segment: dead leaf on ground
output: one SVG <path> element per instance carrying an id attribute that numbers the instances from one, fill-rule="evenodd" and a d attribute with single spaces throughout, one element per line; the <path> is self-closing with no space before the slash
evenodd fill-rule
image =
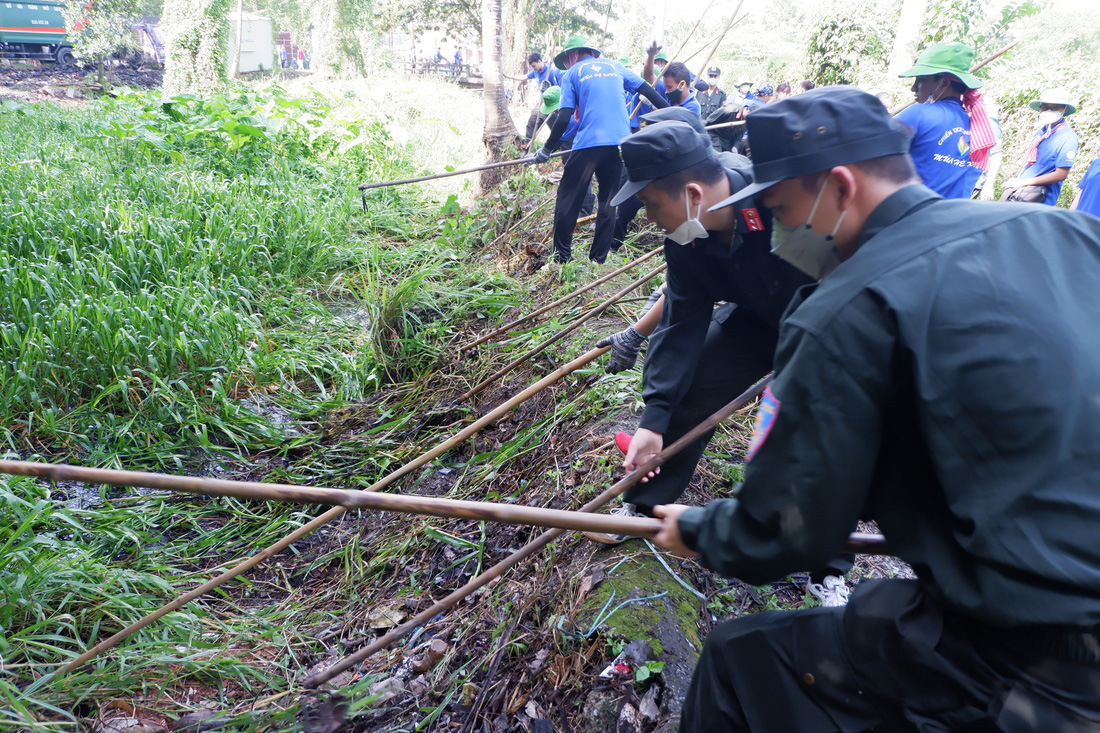
<path id="1" fill-rule="evenodd" d="M 400 624 L 408 617 L 408 613 L 402 608 L 395 606 L 385 606 L 377 609 L 368 616 L 367 621 L 370 628 L 375 629 L 386 629 L 394 627 Z"/>

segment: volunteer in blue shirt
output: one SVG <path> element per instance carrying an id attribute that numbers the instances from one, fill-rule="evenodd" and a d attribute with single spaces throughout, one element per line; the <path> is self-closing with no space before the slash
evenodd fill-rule
<path id="1" fill-rule="evenodd" d="M 1083 178 L 1077 185 L 1078 191 L 1071 205 L 1071 209 L 1087 213 L 1100 217 L 1100 159 L 1095 159 L 1090 165 Z"/>
<path id="2" fill-rule="evenodd" d="M 541 99 L 541 93 L 552 86 L 561 86 L 562 72 L 545 63 L 539 52 L 531 52 L 528 57 L 528 62 L 530 69 L 526 76 L 513 76 L 504 73 L 505 78 L 517 81 L 535 80 L 539 93 L 537 98 Z M 534 135 L 539 125 L 544 121 L 545 117 L 539 113 L 539 104 L 536 104 L 530 114 L 526 127 L 525 141 L 530 141 Z"/>
<path id="3" fill-rule="evenodd" d="M 1038 203 L 1053 205 L 1057 203 L 1063 182 L 1066 178 L 1073 163 L 1079 146 L 1078 136 L 1064 119 L 1078 110 L 1071 102 L 1067 91 L 1060 89 L 1051 89 L 1044 92 L 1039 99 L 1031 102 L 1029 107 L 1039 112 L 1038 121 L 1040 128 L 1031 142 L 1025 168 L 1019 177 L 1011 179 L 1005 183 L 1005 190 L 1041 186 L 1046 188 L 1045 196 Z"/>
<path id="4" fill-rule="evenodd" d="M 666 89 L 664 95 L 671 106 L 681 106 L 696 114 L 700 114 L 700 106 L 691 85 L 691 73 L 686 65 L 681 62 L 673 62 L 666 67 L 663 77 Z"/>
<path id="5" fill-rule="evenodd" d="M 915 78 L 912 88 L 918 102 L 899 112 L 896 119 L 914 130 L 910 153 L 923 184 L 945 198 L 953 199 L 971 198 L 979 178 L 988 165 L 989 153 L 996 141 L 978 92 L 983 83 L 969 73 L 974 51 L 962 43 L 938 43 L 928 48 L 920 55 L 915 66 L 899 76 Z"/>
<path id="6" fill-rule="evenodd" d="M 571 119 L 575 116 L 579 124 L 571 153 L 558 186 L 554 220 L 555 261 L 562 263 L 572 260 L 572 236 L 585 191 L 594 174 L 599 184 L 594 237 L 588 257 L 599 264 L 605 260 L 613 242 L 615 210 L 609 202 L 619 190 L 622 167 L 617 144 L 630 133 L 623 96 L 636 91 L 657 108 L 667 107 L 667 102 L 643 79 L 614 61 L 599 58 L 601 52 L 589 46 L 584 36 L 574 36 L 567 41 L 564 51 L 555 58 L 556 65 L 567 69 L 562 84 L 561 111 L 545 146 L 539 150 L 532 163 L 545 163 L 556 149 Z"/>

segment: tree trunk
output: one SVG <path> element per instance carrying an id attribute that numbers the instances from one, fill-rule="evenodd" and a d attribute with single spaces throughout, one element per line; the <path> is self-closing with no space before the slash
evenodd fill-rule
<path id="1" fill-rule="evenodd" d="M 895 38 L 888 65 L 888 74 L 893 77 L 911 68 L 917 49 L 914 47 L 919 36 L 928 0 L 903 0 L 902 6 L 896 28 Z"/>
<path id="2" fill-rule="evenodd" d="M 311 7 L 310 19 L 312 27 L 310 42 L 310 69 L 315 71 L 318 76 L 327 76 L 340 71 L 344 62 L 341 45 L 341 36 L 338 21 L 338 0 L 315 0 Z"/>
<path id="3" fill-rule="evenodd" d="M 224 84 L 229 26 L 227 19 L 230 9 L 228 0 L 175 0 L 165 4 L 161 25 L 165 33 L 165 69 L 161 91 L 165 98 L 184 93 L 193 93 L 201 96 L 213 94 Z"/>
<path id="4" fill-rule="evenodd" d="M 488 162 L 498 162 L 506 159 L 507 153 L 514 152 L 519 136 L 510 115 L 504 93 L 501 62 L 503 49 L 502 0 L 482 0 L 482 42 L 484 54 L 483 69 L 485 117 L 483 139 L 488 155 Z M 497 185 L 510 169 L 506 167 L 482 172 L 478 178 L 477 192 L 480 196 Z"/>
<path id="5" fill-rule="evenodd" d="M 529 52 L 528 41 L 531 29 L 533 25 L 537 7 L 534 0 L 508 0 L 508 10 L 505 14 L 504 42 L 505 44 L 504 69 L 515 75 L 527 74 L 526 58 Z M 546 58 L 545 62 L 550 63 L 550 59 Z"/>

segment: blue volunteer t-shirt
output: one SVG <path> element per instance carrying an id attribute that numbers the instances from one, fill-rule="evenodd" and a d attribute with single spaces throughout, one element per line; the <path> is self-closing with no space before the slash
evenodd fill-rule
<path id="1" fill-rule="evenodd" d="M 1100 159 L 1096 159 L 1090 165 L 1086 173 L 1078 185 L 1080 193 L 1077 210 L 1100 217 Z"/>
<path id="2" fill-rule="evenodd" d="M 1079 146 L 1078 135 L 1062 120 L 1050 136 L 1038 144 L 1036 162 L 1027 166 L 1021 174 L 1020 178 L 1033 178 L 1052 172 L 1058 168 L 1071 168 Z M 1049 205 L 1056 205 L 1063 182 L 1048 184 L 1048 191 L 1043 203 Z M 1032 141 L 1046 132 L 1045 128 L 1037 132 Z"/>
<path id="3" fill-rule="evenodd" d="M 579 112 L 579 127 L 573 146 L 574 150 L 600 146 L 617 145 L 630 131 L 624 104 L 624 94 L 636 92 L 645 82 L 641 77 L 623 67 L 615 61 L 598 58 L 586 57 L 569 69 L 562 83 L 561 108 L 573 108 Z"/>
<path id="4" fill-rule="evenodd" d="M 691 111 L 697 115 L 701 115 L 701 108 L 698 102 L 695 94 L 691 94 L 681 101 L 677 106 L 682 107 Z"/>
<path id="5" fill-rule="evenodd" d="M 945 198 L 969 199 L 982 172 L 970 161 L 970 118 L 958 98 L 948 98 L 932 104 L 914 104 L 898 114 L 896 119 L 915 129 L 909 152 L 917 172 L 925 185 Z"/>
<path id="6" fill-rule="evenodd" d="M 526 76 L 529 79 L 536 79 L 540 88 L 550 75 L 551 69 L 550 65 L 544 64 L 543 68 L 540 72 L 532 68 Z"/>

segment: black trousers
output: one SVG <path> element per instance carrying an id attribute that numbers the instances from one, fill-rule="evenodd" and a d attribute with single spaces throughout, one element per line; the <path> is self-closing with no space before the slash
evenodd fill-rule
<path id="1" fill-rule="evenodd" d="M 643 206 L 641 200 L 636 196 L 632 196 L 616 207 L 616 212 L 615 227 L 613 249 L 617 250 L 621 247 L 625 240 L 629 226 Z"/>
<path id="2" fill-rule="evenodd" d="M 846 607 L 760 613 L 725 622 L 714 629 L 707 639 L 684 702 L 680 733 L 789 733 L 796 730 L 818 733 L 930 733 L 934 731 L 1029 733 L 1050 731 L 1080 733 L 1100 731 L 1100 658 L 1090 638 L 1077 633 L 1083 653 L 1073 660 L 1056 650 L 1068 648 L 1062 643 L 1045 651 L 1034 643 L 1034 630 L 1002 630 L 952 615 L 928 594 L 919 581 L 887 580 L 862 582 Z"/>
<path id="3" fill-rule="evenodd" d="M 706 335 L 702 352 L 689 389 L 673 413 L 662 443 L 667 447 L 771 371 L 777 340 L 777 330 L 768 327 L 749 311 L 728 304 L 719 307 L 715 312 Z M 657 504 L 675 503 L 686 489 L 706 446 L 714 433 L 712 429 L 688 446 L 662 466 L 659 474 L 644 483 L 639 482 L 625 492 L 623 501 L 638 505 L 644 513 Z"/>
<path id="4" fill-rule="evenodd" d="M 530 141 L 541 123 L 548 117 L 541 114 L 538 105 L 531 112 L 526 125 L 526 140 Z"/>
<path id="5" fill-rule="evenodd" d="M 617 146 L 599 146 L 572 151 L 564 167 L 563 174 L 558 186 L 554 219 L 554 236 L 555 258 L 559 263 L 572 260 L 572 238 L 578 215 L 593 175 L 598 183 L 594 240 L 589 251 L 589 259 L 599 263 L 604 262 L 612 245 L 614 230 L 615 208 L 610 205 L 610 201 L 619 190 L 622 165 Z"/>

